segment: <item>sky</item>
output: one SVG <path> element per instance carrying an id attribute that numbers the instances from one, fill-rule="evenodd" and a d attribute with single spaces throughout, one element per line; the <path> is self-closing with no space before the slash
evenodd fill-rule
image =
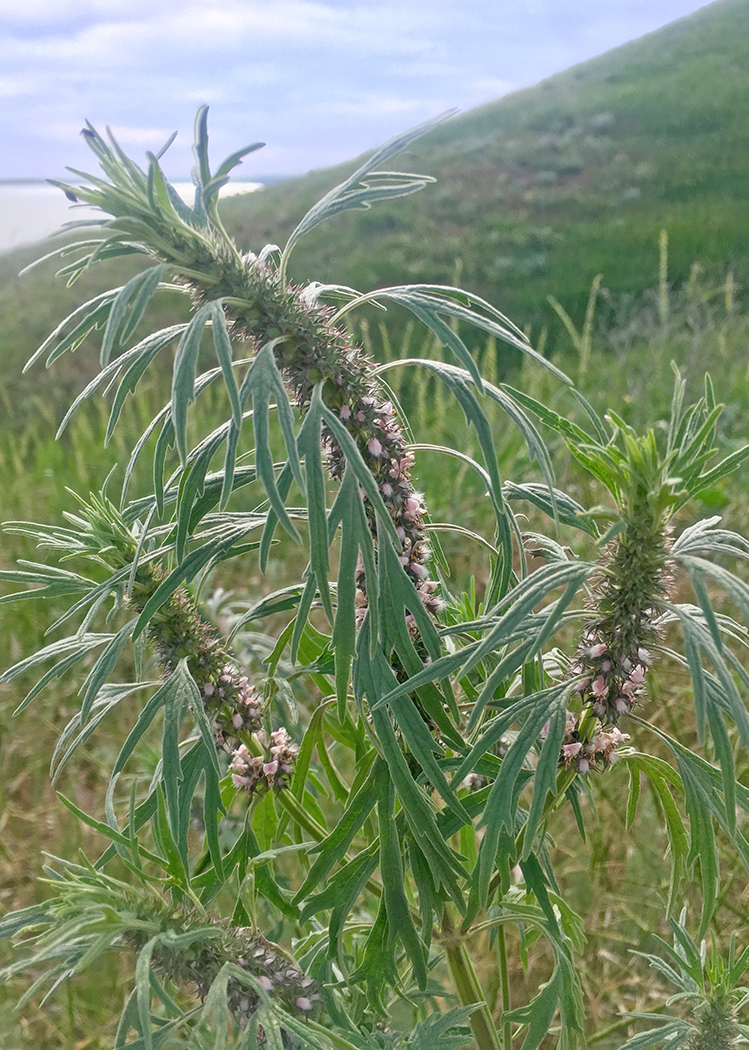
<path id="1" fill-rule="evenodd" d="M 191 0 L 0 0 L 0 179 L 62 176 L 66 165 L 91 170 L 93 162 L 79 134 L 85 118 L 101 129 L 108 124 L 127 151 L 141 157 L 148 148 L 156 152 L 174 129 L 180 132 L 164 163 L 169 175 L 176 178 L 189 175 L 193 118 L 199 104 L 210 104 L 211 154 L 217 162 L 237 148 L 258 139 L 268 143 L 238 170 L 241 178 L 302 173 L 354 157 L 404 129 L 451 108 L 464 110 L 526 86 L 704 7 L 700 0 Z"/>

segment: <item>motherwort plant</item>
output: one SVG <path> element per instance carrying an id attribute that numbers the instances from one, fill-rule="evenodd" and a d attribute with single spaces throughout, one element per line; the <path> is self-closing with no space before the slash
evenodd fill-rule
<path id="1" fill-rule="evenodd" d="M 80 499 L 64 526 L 16 522 L 5 527 L 33 538 L 47 559 L 0 573 L 2 579 L 37 588 L 3 598 L 71 599 L 51 630 L 60 636 L 1 675 L 7 683 L 49 662 L 18 710 L 68 672 L 80 674 L 80 709 L 63 732 L 51 763 L 55 779 L 116 708 L 130 712 L 132 725 L 115 761 L 100 816 L 62 802 L 110 841 L 99 858 L 53 861 L 45 902 L 0 920 L 0 934 L 17 938 L 17 958 L 1 976 L 37 975 L 24 1004 L 49 981 L 53 990 L 109 952 L 133 954 L 133 988 L 112 1034 L 115 1048 L 304 1047 L 316 1050 L 477 1048 L 534 1050 L 551 1031 L 564 1048 L 583 1038 L 584 1006 L 575 964 L 582 929 L 554 875 L 551 825 L 569 807 L 580 822 L 597 773 L 629 774 L 628 820 L 634 820 L 643 775 L 662 808 L 673 868 L 669 911 L 694 865 L 701 870 L 704 934 L 717 904 L 717 825 L 749 868 L 742 823 L 749 792 L 735 781 L 729 719 L 749 744 L 749 723 L 741 694 L 749 678 L 735 650 L 747 644 L 745 627 L 710 604 L 708 581 L 749 621 L 749 589 L 722 561 L 749 557 L 749 543 L 711 518 L 680 529 L 677 511 L 744 461 L 746 448 L 712 466 L 718 409 L 708 383 L 703 400 L 685 409 L 679 378 L 668 428 L 639 436 L 613 413 L 602 421 L 579 396 L 591 433 L 516 389 L 485 382 L 461 333 L 478 328 L 553 373 L 564 390 L 570 381 L 491 305 L 453 286 L 398 286 L 365 293 L 317 282 L 299 286 L 288 277 L 289 255 L 300 238 L 328 218 L 422 189 L 429 178 L 378 169 L 430 124 L 392 140 L 310 210 L 284 247 L 241 253 L 222 226 L 217 194 L 251 145 L 211 171 L 204 109 L 196 122 L 195 205 L 184 205 L 151 153 L 144 170 L 90 126 L 83 132 L 104 173 L 59 185 L 71 199 L 98 208 L 102 217 L 56 251 L 70 280 L 111 259 L 132 255 L 147 264 L 134 277 L 76 308 L 33 356 L 51 363 L 99 331 L 101 368 L 62 421 L 100 389 L 112 396 L 108 438 L 141 379 L 174 347 L 171 396 L 131 451 L 118 501 L 110 477 L 99 493 Z M 456 522 L 433 523 L 412 480 L 415 447 L 381 376 L 397 363 L 427 369 L 447 388 L 476 432 L 482 463 L 457 448 L 428 446 L 476 471 L 494 512 L 493 536 L 479 536 Z M 377 366 L 355 345 L 346 323 L 351 310 L 394 303 L 412 312 L 453 355 L 455 363 L 422 359 Z M 650 664 L 662 654 L 690 669 L 703 757 L 665 733 L 644 695 Z M 610 502 L 589 512 L 554 486 L 551 459 L 532 416 L 557 433 Z M 529 1003 L 512 1004 L 508 927 L 547 940 L 552 972 Z M 483 598 L 450 592 L 436 536 L 449 528 L 488 553 Z M 493 402 L 520 429 L 543 481 L 502 480 L 485 404 Z M 513 505 L 520 501 L 594 555 L 584 562 L 554 539 L 532 534 L 548 557 L 531 573 Z M 222 610 L 204 596 L 211 572 L 226 561 L 240 590 L 250 575 L 283 565 L 284 579 Z M 186 314 L 167 328 L 136 338 L 153 298 L 165 291 L 183 296 Z M 193 403 L 222 383 L 227 416 L 203 433 Z M 472 962 L 491 940 L 496 972 L 483 988 Z M 131 487 L 149 450 L 152 460 L 150 491 L 131 500 Z M 679 600 L 690 579 L 697 604 Z M 148 762 L 161 726 L 159 761 Z M 672 761 L 647 752 L 652 740 Z"/>

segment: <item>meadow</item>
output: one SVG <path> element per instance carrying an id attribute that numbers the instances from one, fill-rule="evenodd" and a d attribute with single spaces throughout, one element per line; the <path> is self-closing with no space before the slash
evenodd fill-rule
<path id="1" fill-rule="evenodd" d="M 296 253 L 288 273 L 301 282 L 310 275 L 363 288 L 404 281 L 456 283 L 484 295 L 521 327 L 537 351 L 567 373 L 598 413 L 613 412 L 636 430 L 666 435 L 676 367 L 687 384 L 688 401 L 701 396 L 708 371 L 723 409 L 717 446 L 727 456 L 744 444 L 749 410 L 749 311 L 745 132 L 747 5 L 721 0 L 693 16 L 539 85 L 446 123 L 409 147 L 405 166 L 437 177 L 437 185 L 405 200 L 335 218 L 335 236 L 312 232 Z M 106 287 L 96 268 L 70 288 L 52 276 L 60 261 L 49 260 L 21 277 L 18 272 L 41 254 L 37 246 L 0 255 L 0 521 L 60 523 L 112 473 L 111 491 L 116 493 L 133 446 L 170 395 L 171 361 L 152 369 L 126 404 L 111 441 L 104 447 L 111 396 L 86 402 L 57 441 L 53 436 L 71 401 L 99 371 L 96 346 L 87 344 L 52 367 L 20 374 L 24 363 L 62 317 Z M 585 832 L 572 806 L 560 812 L 548 850 L 570 912 L 590 1044 L 614 1050 L 635 1030 L 627 1012 L 662 1013 L 670 989 L 640 955 L 669 934 L 664 919 L 673 847 L 662 823 L 669 804 L 655 792 L 643 792 L 633 824 L 624 761 L 580 792 Z M 106 841 L 58 801 L 56 791 L 90 814 L 102 812 L 110 772 L 133 717 L 125 704 L 109 716 L 108 730 L 85 741 L 52 787 L 49 772 L 60 734 L 77 711 L 90 660 L 49 685 L 26 711 L 12 715 L 35 679 L 28 675 L 0 687 L 0 913 L 31 906 L 52 891 L 36 879 L 45 857 L 97 856 Z M 443 588 L 470 620 L 491 581 L 485 552 L 492 547 L 494 511 L 470 459 L 481 459 L 480 441 L 437 374 L 403 359 L 450 360 L 441 342 L 394 305 L 386 313 L 369 307 L 347 322 L 352 340 L 376 361 L 416 451 L 413 482 L 426 497 Z M 109 955 L 94 973 L 76 977 L 40 1008 L 38 996 L 13 1009 L 27 984 L 17 978 L 0 987 L 0 1042 L 10 1050 L 106 1050 L 130 990 L 131 960 Z M 221 203 L 221 218 L 240 246 L 282 242 L 302 213 L 342 173 L 320 172 Z M 300 579 L 299 549 L 277 544 L 262 574 L 253 559 L 219 564 L 199 585 L 209 618 L 227 633 L 258 599 Z M 486 380 L 511 386 L 583 427 L 587 420 L 580 402 L 549 370 L 453 319 L 452 332 L 463 337 Z M 494 935 L 481 935 L 475 963 L 490 1008 L 528 1001 L 548 975 L 551 951 L 520 926 L 500 942 L 515 962 L 504 985 L 498 976 Z M 689 672 L 672 653 L 650 671 L 646 719 L 716 764 L 722 758 L 713 742 L 701 743 Z M 720 886 L 708 938 L 722 951 L 749 926 L 749 889 L 735 845 L 719 832 Z M 0 605 L 0 669 L 46 644 L 45 630 L 67 608 L 63 598 Z M 671 523 L 676 533 L 712 515 L 744 536 L 749 528 L 749 476 L 745 467 L 699 492 Z M 555 558 L 597 559 L 595 541 L 561 524 L 555 530 L 536 508 L 515 508 L 533 569 Z M 522 437 L 493 403 L 485 407 L 504 483 L 544 481 Z M 554 430 L 546 431 L 556 485 L 585 508 L 609 499 Z M 275 646 L 288 621 L 280 614 L 241 635 L 245 662 L 260 673 L 284 652 Z M 212 387 L 197 401 L 190 418 L 190 440 L 205 434 L 231 410 L 230 394 Z M 167 290 L 155 298 L 147 316 L 150 330 L 188 317 L 181 296 Z M 29 536 L 3 532 L 0 571 L 21 559 L 44 560 Z M 160 739 L 151 729 L 137 755 L 137 780 L 145 784 L 160 770 Z M 126 258 L 106 264 L 106 286 L 126 283 L 140 268 Z M 147 496 L 153 483 L 147 454 L 132 477 L 130 497 Z M 688 878 L 681 893 L 692 922 L 703 908 L 698 878 Z M 265 495 L 257 481 L 235 497 L 241 513 L 261 507 Z M 634 745 L 666 759 L 667 749 L 628 722 Z M 746 784 L 749 763 L 731 726 L 738 783 Z M 344 779 L 355 775 L 351 757 L 333 741 L 332 752 Z M 274 702 L 292 718 L 296 684 Z M 273 457 L 283 457 L 283 433 L 270 427 Z M 688 602 L 685 572 L 672 585 L 677 598 Z M 560 649 L 575 645 L 572 627 L 560 630 Z M 720 613 L 729 607 L 710 584 L 710 598 Z M 440 445 L 460 450 L 463 458 L 438 454 Z M 318 701 L 322 671 L 308 694 Z M 201 827 L 198 813 L 189 827 L 194 839 Z M 311 621 L 324 629 L 317 607 Z M 2 941 L 0 960 L 12 958 Z"/>
<path id="2" fill-rule="evenodd" d="M 663 240 L 658 272 L 658 244 L 653 245 L 653 286 L 635 300 L 598 290 L 606 309 L 564 319 L 569 331 L 559 362 L 601 412 L 612 405 L 635 426 L 663 417 L 671 394 L 674 360 L 695 392 L 709 363 L 724 407 L 723 452 L 737 447 L 745 430 L 749 317 L 733 277 L 694 269 L 689 281 L 675 285 L 669 280 Z M 600 779 L 586 841 L 580 837 L 568 813 L 569 828 L 559 836 L 556 855 L 570 904 L 581 914 L 587 940 L 582 955 L 582 976 L 588 1014 L 588 1038 L 592 1045 L 617 1047 L 628 1026 L 619 1011 L 660 1009 L 666 989 L 631 952 L 651 949 L 653 932 L 664 933 L 659 893 L 666 895 L 669 880 L 666 841 L 648 825 L 657 821 L 657 800 L 643 799 L 636 831 L 623 835 L 622 769 Z M 54 386 L 54 375 L 43 393 L 26 393 L 22 419 L 16 405 L 6 399 L 7 427 L 0 456 L 0 504 L 3 520 L 61 520 L 74 506 L 69 490 L 88 495 L 117 464 L 121 468 L 147 421 L 168 396 L 168 383 L 156 379 L 126 408 L 121 426 L 107 450 L 101 449 L 109 409 L 102 400 L 88 405 L 58 442 L 52 439 L 69 391 Z M 35 878 L 43 853 L 70 857 L 78 847 L 96 850 L 101 840 L 59 806 L 49 780 L 49 762 L 61 730 L 75 710 L 83 671 L 49 687 L 27 712 L 11 717 L 29 684 L 1 686 L 0 899 L 5 910 L 30 904 L 46 894 Z M 17 1015 L 12 1008 L 19 990 L 15 984 L 0 989 L 0 1025 L 5 1045 L 14 1049 L 71 1047 L 104 1050 L 112 1036 L 112 1014 L 126 993 L 127 967 L 110 961 L 93 982 L 80 977 L 40 1010 L 31 1002 Z M 460 421 L 440 385 L 419 369 L 395 368 L 385 374 L 395 397 L 406 409 L 416 443 L 457 444 L 470 456 L 477 454 L 475 433 Z M 490 533 L 491 509 L 463 463 L 448 463 L 425 450 L 417 456 L 417 476 L 435 520 L 453 521 L 478 534 Z M 111 720 L 110 735 L 81 748 L 56 788 L 89 812 L 101 805 L 107 775 L 129 717 L 125 712 Z M 41 609 L 36 601 L 1 608 L 0 659 L 6 667 L 43 642 L 43 631 L 55 614 L 53 598 Z M 207 588 L 215 591 L 218 615 L 230 615 L 232 599 L 261 596 L 295 577 L 287 556 L 272 561 L 269 575 L 236 576 L 229 567 L 212 574 Z M 749 922 L 749 894 L 733 850 L 721 844 L 722 895 L 711 933 L 720 941 Z M 697 740 L 696 725 L 684 726 L 684 694 L 690 687 L 683 669 L 663 662 L 654 672 L 649 707 L 657 711 L 656 723 Z M 391 338 L 378 314 L 360 323 L 355 336 L 385 363 L 406 357 L 443 358 L 443 348 L 411 330 Z M 740 529 L 749 521 L 749 483 L 744 472 L 701 494 L 701 513 L 723 515 L 726 523 Z M 505 426 L 498 411 L 493 419 L 502 477 L 516 481 L 540 478 L 519 436 Z M 474 543 L 447 531 L 439 537 L 452 574 L 445 583 L 459 592 L 477 571 Z M 571 411 L 570 399 L 552 378 L 530 364 L 515 371 L 512 384 L 560 411 Z M 562 444 L 552 443 L 557 483 L 586 505 L 597 496 Z M 513 996 L 518 1002 L 529 995 L 548 960 L 538 949 L 524 970 L 512 973 Z M 39 556 L 30 540 L 5 534 L 2 564 Z M 221 409 L 221 395 L 204 403 L 195 422 L 198 431 Z M 80 386 L 88 371 L 84 361 L 68 383 Z M 489 339 L 479 357 L 491 362 L 497 346 Z M 695 913 L 700 907 L 695 887 L 688 891 Z M 480 571 L 473 585 L 480 592 L 487 581 Z M 740 781 L 749 771 L 745 760 L 736 769 Z"/>

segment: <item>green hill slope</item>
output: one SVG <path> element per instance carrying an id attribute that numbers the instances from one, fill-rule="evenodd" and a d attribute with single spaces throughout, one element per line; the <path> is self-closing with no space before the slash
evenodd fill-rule
<path id="1" fill-rule="evenodd" d="M 669 231 L 672 275 L 687 275 L 693 262 L 744 267 L 749 254 L 749 4 L 744 0 L 719 0 L 695 14 L 527 89 L 459 116 L 415 145 L 399 162 L 403 167 L 438 177 L 438 184 L 411 198 L 336 220 L 298 247 L 294 272 L 370 288 L 378 283 L 450 280 L 459 258 L 464 285 L 489 297 L 521 324 L 539 324 L 552 318 L 544 297 L 553 293 L 569 310 L 579 312 L 594 274 L 603 272 L 605 285 L 616 293 L 636 293 L 652 285 L 657 265 L 657 236 L 663 227 Z M 226 201 L 226 217 L 244 244 L 280 243 L 307 206 L 351 165 L 280 184 L 254 197 Z"/>
<path id="2" fill-rule="evenodd" d="M 461 283 L 493 301 L 522 326 L 552 325 L 551 350 L 560 327 L 545 297 L 554 295 L 579 320 L 593 276 L 602 271 L 605 285 L 615 294 L 636 294 L 652 286 L 656 278 L 659 230 L 669 231 L 671 277 L 686 277 L 694 261 L 749 274 L 749 0 L 719 0 L 691 16 L 529 88 L 454 118 L 395 159 L 403 168 L 434 175 L 439 182 L 416 196 L 333 219 L 300 243 L 291 262 L 292 277 L 342 282 L 365 290 L 388 283 L 452 281 L 458 261 L 462 267 Z M 127 276 L 132 267 L 114 263 L 107 272 L 93 271 L 70 290 L 52 280 L 53 266 L 46 265 L 20 280 L 16 272 L 48 246 L 0 255 L 0 387 L 7 418 L 22 422 L 36 397 L 58 402 L 79 388 L 96 367 L 93 353 L 74 355 L 46 374 L 36 370 L 33 384 L 19 375 L 22 364 L 48 332 L 76 304 Z M 225 220 L 243 247 L 257 250 L 266 243 L 281 243 L 311 204 L 352 169 L 352 162 L 269 187 L 259 194 L 229 198 L 221 204 Z M 161 300 L 165 321 L 171 304 Z"/>

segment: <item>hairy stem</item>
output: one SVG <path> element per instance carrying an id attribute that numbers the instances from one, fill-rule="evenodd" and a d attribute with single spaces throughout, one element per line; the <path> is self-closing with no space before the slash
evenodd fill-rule
<path id="1" fill-rule="evenodd" d="M 501 1027 L 501 1040 L 502 1050 L 511 1050 L 512 1040 L 512 1025 L 510 1021 L 505 1019 L 511 1010 L 511 992 L 509 978 L 508 958 L 504 926 L 501 926 L 496 930 L 499 968 L 500 992 L 500 999 L 502 1012 Z"/>
<path id="2" fill-rule="evenodd" d="M 502 1050 L 502 1044 L 491 1013 L 461 934 L 453 924 L 450 909 L 446 906 L 443 913 L 442 928 L 442 937 L 448 964 L 460 1003 L 465 1006 L 480 1004 L 470 1017 L 470 1024 L 478 1050 Z"/>

